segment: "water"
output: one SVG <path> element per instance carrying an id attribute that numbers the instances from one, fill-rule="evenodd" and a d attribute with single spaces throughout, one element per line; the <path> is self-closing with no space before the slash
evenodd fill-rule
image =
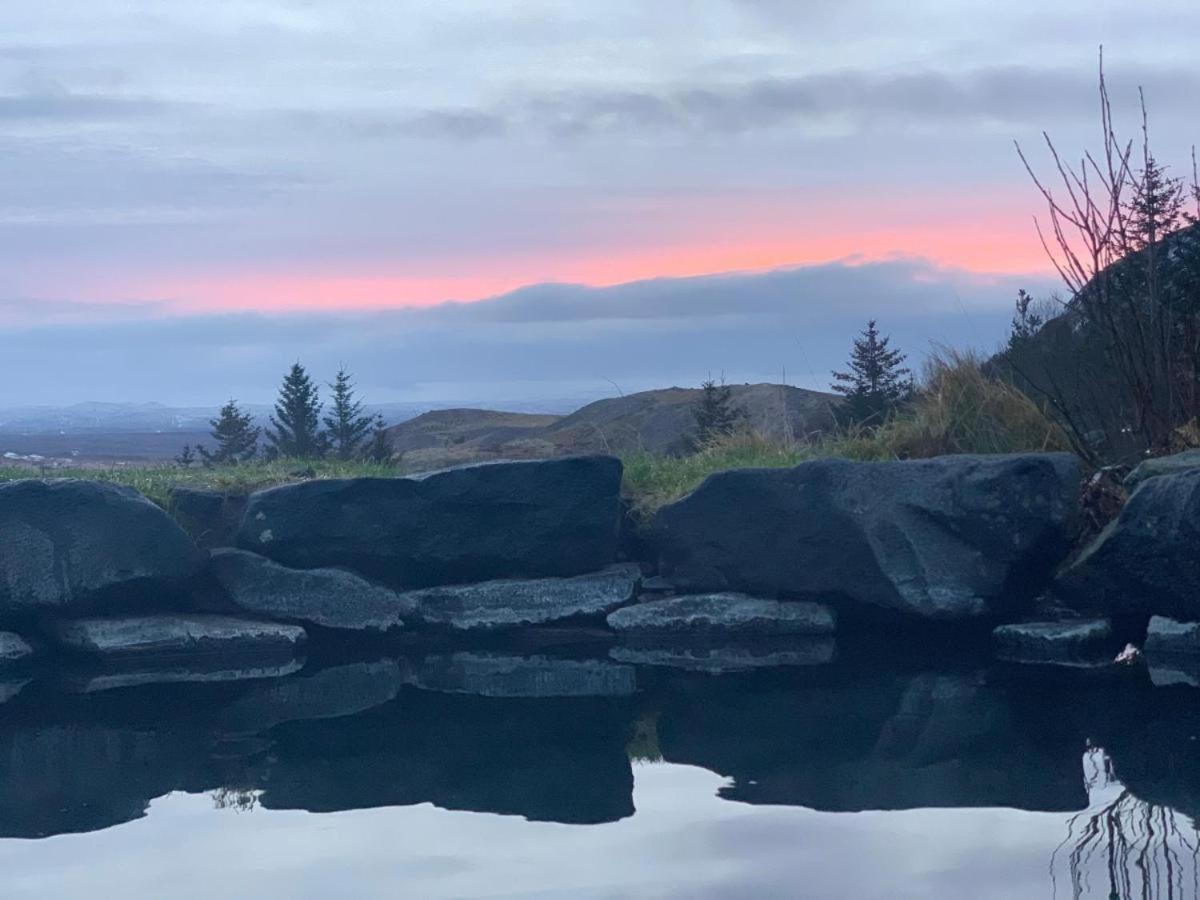
<path id="1" fill-rule="evenodd" d="M 287 676 L 250 681 L 138 686 L 139 676 L 80 674 L 0 687 L 0 803 L 0 896 L 7 898 L 142 898 L 606 897 L 1033 898 L 1199 897 L 1195 816 L 1200 810 L 1200 694 L 1188 687 L 1153 688 L 1143 673 L 1114 680 L 1058 673 L 869 658 L 720 675 L 612 663 L 607 657 L 565 659 L 493 650 L 314 664 Z"/>

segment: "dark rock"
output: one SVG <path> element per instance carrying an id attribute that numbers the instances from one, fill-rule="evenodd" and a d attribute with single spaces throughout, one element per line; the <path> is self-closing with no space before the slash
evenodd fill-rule
<path id="1" fill-rule="evenodd" d="M 1115 649 L 1111 623 L 1105 619 L 1081 619 L 1064 621 L 1016 623 L 1000 626 L 993 631 L 993 641 L 998 656 L 1006 660 L 1038 663 L 1103 661 L 1110 664 Z"/>
<path id="2" fill-rule="evenodd" d="M 307 635 L 299 626 L 208 615 L 155 615 L 118 618 L 92 618 L 56 623 L 52 628 L 54 638 L 67 650 L 102 656 L 158 656 L 201 655 L 248 656 L 292 654 L 304 644 Z"/>
<path id="3" fill-rule="evenodd" d="M 612 629 L 621 634 L 679 636 L 711 634 L 767 636 L 774 635 L 821 635 L 834 633 L 836 624 L 835 614 L 829 607 L 814 603 L 765 600 L 735 593 L 716 593 L 650 601 L 615 611 L 606 620 Z"/>
<path id="4" fill-rule="evenodd" d="M 1131 473 L 1124 480 L 1125 487 L 1132 491 L 1138 487 L 1143 482 L 1151 478 L 1200 469 L 1200 448 L 1166 456 L 1146 460 L 1137 465 Z"/>
<path id="5" fill-rule="evenodd" d="M 415 604 L 393 590 L 369 582 L 351 572 L 328 568 L 301 570 L 291 569 L 247 551 L 226 548 L 212 551 L 210 570 L 233 604 L 242 611 L 275 619 L 308 622 L 328 628 L 384 631 L 403 627 L 402 615 L 415 611 Z"/>
<path id="6" fill-rule="evenodd" d="M 841 596 L 859 609 L 884 610 L 935 620 L 955 621 L 1006 615 L 1021 607 L 1068 551 L 1081 475 L 1080 460 L 1066 453 L 1002 456 L 954 456 L 920 461 L 857 463 L 841 460 L 813 460 L 790 469 L 725 471 L 709 477 L 693 494 L 661 510 L 655 520 L 662 571 L 692 591 L 741 591 L 765 597 Z"/>
<path id="7" fill-rule="evenodd" d="M 400 478 L 317 480 L 270 489 L 251 495 L 236 539 L 239 546 L 296 568 L 343 566 L 396 586 L 412 588 L 503 578 L 567 576 L 599 569 L 614 562 L 617 552 L 621 463 L 613 457 L 578 457 L 552 460 L 489 463 Z"/>
<path id="8" fill-rule="evenodd" d="M 637 688 L 634 668 L 604 661 L 560 659 L 543 656 L 516 656 L 494 653 L 460 652 L 449 655 L 428 657 L 408 675 L 408 682 L 421 689 L 489 697 L 534 698 L 617 696 L 632 695 Z"/>
<path id="9" fill-rule="evenodd" d="M 734 643 L 642 644 L 622 645 L 610 648 L 609 657 L 618 662 L 632 665 L 659 666 L 717 674 L 763 668 L 822 665 L 833 662 L 837 647 L 831 637 L 797 637 L 785 641 L 775 640 Z"/>
<path id="10" fill-rule="evenodd" d="M 415 609 L 414 616 L 428 625 L 449 627 L 458 630 L 497 630 L 591 617 L 600 617 L 633 600 L 641 574 L 636 564 L 618 564 L 594 573 L 567 578 L 550 578 L 527 580 L 502 580 L 462 585 L 455 585 L 405 592 L 401 596 L 405 609 Z"/>
<path id="11" fill-rule="evenodd" d="M 232 546 L 248 497 L 244 494 L 229 494 L 213 490 L 178 486 L 170 491 L 168 509 L 174 518 L 202 549 Z"/>
<path id="12" fill-rule="evenodd" d="M 1074 608 L 1106 614 L 1123 613 L 1162 615 L 1184 620 L 1200 619 L 1200 469 L 1150 478 L 1141 483 L 1119 515 L 1059 579 L 1058 587 Z"/>
<path id="13" fill-rule="evenodd" d="M 164 511 L 131 488 L 105 483 L 71 479 L 14 481 L 0 486 L 0 618 L 19 618 L 49 611 L 75 614 L 101 608 L 109 609 L 157 587 L 178 584 L 196 571 L 201 557 L 190 539 Z"/>
<path id="14" fill-rule="evenodd" d="M 0 632 L 0 669 L 28 662 L 34 656 L 34 650 L 23 638 L 16 634 L 9 632 Z"/>
<path id="15" fill-rule="evenodd" d="M 641 589 L 645 594 L 673 594 L 677 588 L 673 582 L 661 575 L 658 575 L 643 579 Z"/>

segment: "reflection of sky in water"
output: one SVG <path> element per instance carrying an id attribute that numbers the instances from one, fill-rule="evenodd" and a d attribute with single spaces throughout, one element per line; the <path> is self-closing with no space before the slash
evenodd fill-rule
<path id="1" fill-rule="evenodd" d="M 423 805 L 322 814 L 290 811 L 215 809 L 213 796 L 175 793 L 153 802 L 148 817 L 100 832 L 34 841 L 0 841 L 0 865 L 6 898 L 89 898 L 113 893 L 125 900 L 170 898 L 318 898 L 484 896 L 794 897 L 946 900 L 1043 897 L 1109 897 L 1109 864 L 1121 864 L 1122 896 L 1194 897 L 1196 832 L 1187 817 L 1134 799 L 1113 779 L 1102 752 L 1094 751 L 1083 760 L 1091 800 L 1088 812 L 1077 815 L 998 809 L 926 809 L 896 812 L 824 813 L 798 808 L 747 805 L 719 799 L 715 791 L 727 781 L 703 769 L 670 764 L 635 764 L 635 816 L 611 824 L 580 826 L 525 821 L 517 817 L 449 811 Z M 1141 865 L 1150 875 L 1150 890 L 1142 893 Z"/>

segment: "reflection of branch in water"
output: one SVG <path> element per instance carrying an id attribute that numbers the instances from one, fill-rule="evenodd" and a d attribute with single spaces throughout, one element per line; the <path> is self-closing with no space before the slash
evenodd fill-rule
<path id="1" fill-rule="evenodd" d="M 1089 797 L 1089 807 L 1068 819 L 1068 834 L 1051 856 L 1051 879 L 1057 897 L 1056 868 L 1060 851 L 1070 846 L 1067 862 L 1074 900 L 1090 895 L 1115 900 L 1173 900 L 1200 897 L 1200 831 L 1190 818 L 1168 807 L 1153 805 L 1134 796 L 1117 778 L 1111 759 L 1102 748 L 1089 746 L 1083 758 L 1084 780 Z M 1101 868 L 1108 887 L 1103 894 L 1092 894 L 1090 875 Z"/>
<path id="2" fill-rule="evenodd" d="M 220 787 L 211 792 L 214 808 L 218 810 L 231 809 L 237 812 L 249 812 L 257 807 L 260 792 L 255 790 L 243 789 L 228 787 Z"/>

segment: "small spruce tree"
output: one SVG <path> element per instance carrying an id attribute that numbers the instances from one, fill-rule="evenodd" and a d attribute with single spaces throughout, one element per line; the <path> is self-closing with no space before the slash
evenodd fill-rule
<path id="1" fill-rule="evenodd" d="M 382 415 L 377 415 L 372 424 L 372 433 L 370 442 L 366 445 L 365 452 L 366 459 L 373 462 L 383 464 L 391 462 L 393 456 L 393 452 L 387 432 L 387 425 Z"/>
<path id="2" fill-rule="evenodd" d="M 270 455 L 274 458 L 318 459 L 323 456 L 327 448 L 325 437 L 319 429 L 321 406 L 317 388 L 303 366 L 298 362 L 293 364 L 282 382 L 267 434 Z"/>
<path id="3" fill-rule="evenodd" d="M 732 392 L 730 386 L 709 379 L 701 384 L 702 393 L 693 410 L 695 425 L 690 442 L 693 449 L 701 449 L 714 440 L 732 433 L 740 426 L 743 420 L 741 412 L 732 408 Z"/>
<path id="4" fill-rule="evenodd" d="M 832 390 L 843 395 L 842 410 L 849 420 L 859 424 L 877 425 L 893 410 L 911 397 L 914 388 L 911 370 L 903 366 L 906 356 L 898 350 L 889 349 L 889 337 L 879 337 L 875 320 L 871 320 L 859 339 L 855 340 L 849 364 L 850 372 L 834 372 Z"/>
<path id="5" fill-rule="evenodd" d="M 186 443 L 179 454 L 175 457 L 175 461 L 178 466 L 185 469 L 190 468 L 196 460 L 196 455 L 191 445 Z"/>
<path id="6" fill-rule="evenodd" d="M 350 374 L 342 367 L 338 372 L 334 382 L 329 385 L 332 392 L 331 412 L 323 418 L 330 449 L 339 460 L 350 460 L 359 457 L 377 422 L 370 416 L 363 414 L 362 403 L 357 400 Z"/>
<path id="7" fill-rule="evenodd" d="M 240 410 L 235 400 L 230 399 L 221 409 L 216 419 L 210 420 L 211 434 L 217 448 L 212 452 L 201 446 L 197 446 L 205 465 L 224 464 L 236 464 L 252 459 L 257 453 L 257 444 L 261 429 L 253 425 L 252 416 Z M 179 461 L 183 465 L 182 456 Z"/>

